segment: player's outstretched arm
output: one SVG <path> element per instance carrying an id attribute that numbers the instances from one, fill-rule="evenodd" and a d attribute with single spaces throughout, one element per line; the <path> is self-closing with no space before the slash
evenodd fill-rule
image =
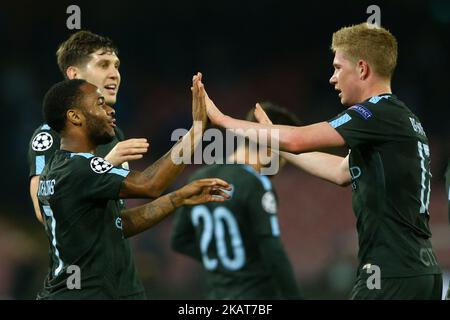
<path id="1" fill-rule="evenodd" d="M 320 152 L 311 152 L 299 154 L 298 155 L 285 152 L 281 152 L 280 155 L 292 164 L 310 174 L 340 186 L 348 186 L 351 182 L 351 177 L 349 167 L 349 156 L 343 157 Z"/>
<path id="2" fill-rule="evenodd" d="M 137 160 L 142 158 L 144 154 L 148 152 L 149 144 L 145 138 L 134 138 L 118 142 L 114 147 L 105 157 L 107 161 L 115 166 L 119 166 L 123 163 L 129 161 Z"/>
<path id="3" fill-rule="evenodd" d="M 222 202 L 231 197 L 221 189 L 228 189 L 229 191 L 230 187 L 228 183 L 218 178 L 212 178 L 210 179 L 203 179 L 194 181 L 183 187 L 173 192 L 163 196 L 145 205 L 138 207 L 122 211 L 121 216 L 122 220 L 123 232 L 126 237 L 132 236 L 148 229 L 161 221 L 176 209 L 184 205 L 195 205 L 210 202 Z"/>
<path id="4" fill-rule="evenodd" d="M 322 122 L 306 126 L 297 127 L 282 125 L 273 125 L 257 123 L 243 120 L 235 119 L 222 113 L 216 106 L 206 93 L 205 97 L 208 116 L 211 122 L 216 125 L 228 129 L 240 129 L 244 130 L 253 129 L 259 132 L 257 136 L 270 146 L 272 141 L 278 141 L 280 150 L 295 153 L 299 153 L 318 150 L 331 147 L 345 146 L 345 142 L 340 134 L 326 122 Z"/>
<path id="5" fill-rule="evenodd" d="M 298 155 L 286 152 L 280 152 L 280 155 L 292 164 L 312 175 L 341 186 L 348 186 L 351 182 L 351 177 L 349 167 L 349 161 L 348 157 L 343 157 L 321 152 L 310 152 L 299 154 Z M 259 123 L 268 124 L 273 124 L 259 104 L 256 104 L 255 113 L 254 111 L 255 117 Z"/>
<path id="6" fill-rule="evenodd" d="M 135 185 L 141 185 L 145 192 L 140 192 L 134 195 L 138 197 L 146 197 L 155 198 L 161 195 L 168 186 L 172 184 L 177 177 L 184 169 L 186 163 L 177 163 L 173 161 L 172 154 L 177 154 L 180 158 L 184 158 L 183 152 L 189 151 L 189 159 L 194 153 L 196 148 L 200 144 L 208 119 L 206 112 L 206 104 L 204 96 L 204 90 L 200 91 L 201 79 L 201 74 L 193 76 L 192 96 L 193 125 L 187 134 L 171 148 L 172 149 L 146 169 L 141 173 L 135 172 L 130 174 L 128 183 Z"/>

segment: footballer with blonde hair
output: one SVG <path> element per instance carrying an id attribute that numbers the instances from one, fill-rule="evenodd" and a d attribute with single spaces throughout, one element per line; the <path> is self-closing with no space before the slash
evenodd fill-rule
<path id="1" fill-rule="evenodd" d="M 304 171 L 341 186 L 351 185 L 353 193 L 353 208 L 356 216 L 359 245 L 357 278 L 350 299 L 442 299 L 442 274 L 431 245 L 431 234 L 429 226 L 430 178 L 430 152 L 428 140 L 420 121 L 403 102 L 392 93 L 391 81 L 397 62 L 397 40 L 387 29 L 363 23 L 340 29 L 333 34 L 331 48 L 334 53 L 334 72 L 329 81 L 338 93 L 341 104 L 348 108 L 330 120 L 300 127 L 277 125 L 272 125 L 269 119 L 261 108 L 256 108 L 255 115 L 260 123 L 251 122 L 235 119 L 222 113 L 206 95 L 208 115 L 213 124 L 230 129 L 258 129 L 265 142 L 277 137 L 280 150 L 288 152 L 283 154 Z M 347 146 L 350 150 L 346 158 L 317 151 L 325 148 Z"/>

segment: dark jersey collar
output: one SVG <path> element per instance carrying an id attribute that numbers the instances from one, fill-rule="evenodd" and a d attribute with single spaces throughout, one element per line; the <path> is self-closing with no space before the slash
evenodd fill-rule
<path id="1" fill-rule="evenodd" d="M 376 103 L 382 99 L 390 98 L 395 100 L 399 100 L 398 99 L 394 94 L 390 93 L 384 93 L 382 94 L 378 94 L 380 95 L 373 96 L 367 99 L 362 102 L 363 104 L 368 102 L 372 103 Z"/>

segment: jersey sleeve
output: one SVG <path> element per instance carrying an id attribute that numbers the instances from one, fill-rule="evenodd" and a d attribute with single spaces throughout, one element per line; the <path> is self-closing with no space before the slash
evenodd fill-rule
<path id="1" fill-rule="evenodd" d="M 272 280 L 275 288 L 278 288 L 281 299 L 303 299 L 302 294 L 297 284 L 294 272 L 292 266 L 286 253 L 280 238 L 270 237 L 262 237 L 258 243 L 258 248 L 265 268 L 272 277 Z"/>
<path id="2" fill-rule="evenodd" d="M 28 153 L 27 157 L 29 168 L 29 177 L 37 176 L 41 174 L 45 166 L 50 158 L 60 146 L 60 138 L 58 134 L 54 131 L 50 129 L 49 125 L 44 124 L 35 131 L 29 143 L 28 149 Z"/>
<path id="3" fill-rule="evenodd" d="M 277 213 L 278 209 L 277 198 L 272 186 L 270 179 L 266 176 L 255 175 L 254 175 L 258 182 L 252 181 L 252 185 L 247 189 L 251 190 L 248 195 L 248 208 L 254 230 L 254 234 L 259 237 L 258 244 L 258 248 L 265 268 L 272 277 L 274 283 L 274 287 L 278 288 L 281 299 L 301 299 L 301 294 L 297 285 L 292 267 L 284 249 L 280 237 L 280 232 Z"/>
<path id="4" fill-rule="evenodd" d="M 331 126 L 342 136 L 350 148 L 365 144 L 366 143 L 374 143 L 381 142 L 391 139 L 392 123 L 388 121 L 388 117 L 383 117 L 383 108 L 368 102 L 367 103 L 359 104 L 353 106 L 328 121 Z"/>
<path id="5" fill-rule="evenodd" d="M 76 179 L 81 182 L 83 187 L 81 192 L 83 192 L 86 198 L 102 200 L 115 200 L 119 199 L 120 189 L 123 181 L 131 171 L 114 166 L 102 158 L 89 154 L 73 154 L 72 173 L 76 175 Z"/>
<path id="6" fill-rule="evenodd" d="M 255 176 L 258 181 L 247 189 L 250 191 L 247 197 L 247 207 L 253 227 L 255 235 L 260 236 L 268 236 L 279 237 L 280 232 L 277 213 L 278 209 L 277 198 L 275 193 L 272 188 L 272 184 L 267 176 Z"/>

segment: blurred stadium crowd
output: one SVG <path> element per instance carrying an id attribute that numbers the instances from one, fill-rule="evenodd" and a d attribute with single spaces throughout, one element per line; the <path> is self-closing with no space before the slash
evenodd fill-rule
<path id="1" fill-rule="evenodd" d="M 175 128 L 188 128 L 191 120 L 190 84 L 192 73 L 202 71 L 208 91 L 219 105 L 231 115 L 242 118 L 256 102 L 270 100 L 295 112 L 304 124 L 328 119 L 340 112 L 341 108 L 335 92 L 327 82 L 332 73 L 331 33 L 342 26 L 364 22 L 368 16 L 366 9 L 370 2 L 339 1 L 326 4 L 315 2 L 296 4 L 265 0 L 254 1 L 200 2 L 176 1 L 159 4 L 155 1 L 130 3 L 102 1 L 77 3 L 81 8 L 82 28 L 111 37 L 120 48 L 122 83 L 116 107 L 118 122 L 128 137 L 147 137 L 150 141 L 150 151 L 144 160 L 131 163 L 132 168 L 139 169 L 171 148 L 170 135 Z M 41 226 L 35 218 L 28 192 L 28 174 L 26 152 L 31 134 L 41 122 L 41 101 L 46 89 L 62 78 L 56 64 L 55 52 L 57 47 L 71 32 L 66 27 L 66 9 L 69 4 L 64 2 L 47 4 L 18 1 L 3 4 L 0 10 L 0 36 L 2 43 L 0 66 L 0 113 L 3 135 L 1 164 L 3 183 L 0 206 L 0 299 L 34 299 L 44 279 L 48 262 L 48 244 Z M 450 4 L 443 0 L 380 2 L 381 23 L 397 37 L 399 44 L 399 61 L 393 82 L 393 90 L 420 118 L 429 138 L 432 158 L 431 226 L 434 247 L 442 269 L 450 273 L 450 233 L 443 176 L 450 154 L 450 113 L 448 72 L 450 68 Z M 350 188 L 341 189 L 289 167 L 274 179 L 280 201 L 280 222 L 283 241 L 306 297 L 316 299 L 346 299 L 355 277 L 357 242 Z M 132 239 L 135 258 L 150 299 L 202 298 L 204 285 L 200 268 L 195 262 L 170 250 L 169 241 L 173 219 L 169 218 L 153 229 Z M 197 166 L 188 167 L 174 187 L 181 185 Z M 130 201 L 131 206 L 140 201 Z"/>

